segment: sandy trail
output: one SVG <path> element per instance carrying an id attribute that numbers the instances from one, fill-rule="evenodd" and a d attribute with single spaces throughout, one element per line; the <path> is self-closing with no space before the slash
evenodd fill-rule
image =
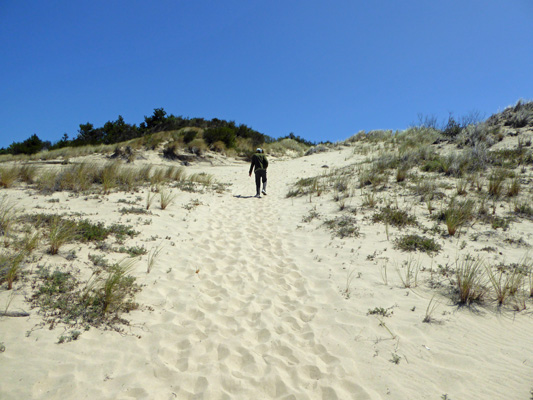
<path id="1" fill-rule="evenodd" d="M 269 195 L 257 200 L 251 196 L 256 191 L 244 163 L 215 167 L 198 166 L 190 169 L 214 174 L 218 181 L 232 183 L 226 193 L 180 193 L 175 204 L 164 211 L 154 211 L 150 224 L 137 223 L 136 229 L 141 230 L 138 245 L 165 245 L 150 275 L 146 273 L 146 255 L 136 267 L 135 275 L 144 286 L 136 301 L 150 308 L 130 313 L 125 335 L 94 329 L 84 332 L 77 341 L 56 345 L 59 330 L 38 329 L 25 336 L 41 319 L 34 312 L 30 318 L 0 320 L 7 349 L 0 362 L 0 399 L 332 399 L 436 399 L 447 393 L 451 399 L 518 398 L 532 387 L 533 357 L 530 336 L 532 319 L 526 315 L 474 313 L 443 303 L 439 305 L 438 324 L 421 323 L 426 306 L 434 293 L 423 285 L 411 291 L 400 287 L 392 271 L 389 285 L 383 284 L 375 254 L 386 255 L 394 261 L 407 257 L 392 250 L 381 227 L 361 218 L 362 237 L 355 239 L 335 239 L 319 224 L 302 223 L 302 217 L 317 204 L 334 216 L 336 205 L 325 199 L 286 199 L 286 192 L 297 178 L 319 175 L 324 164 L 340 166 L 350 162 L 351 148 L 341 152 L 321 154 L 302 159 L 272 162 L 269 171 Z M 63 200 L 54 207 L 68 207 L 72 211 L 93 212 L 96 220 L 114 221 L 126 218 L 117 215 L 117 201 L 125 194 L 113 194 L 106 200 Z M 391 308 L 395 315 L 380 319 L 366 314 L 375 307 Z M 22 191 L 12 191 L 22 206 L 32 207 L 36 197 L 24 196 Z M 350 270 L 355 274 L 349 298 L 341 294 Z M 401 358 L 399 365 L 391 362 L 393 352 Z M 446 251 L 438 262 L 447 261 Z"/>

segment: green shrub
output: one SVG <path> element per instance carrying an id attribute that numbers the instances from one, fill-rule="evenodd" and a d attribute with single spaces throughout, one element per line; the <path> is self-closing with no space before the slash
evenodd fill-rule
<path id="1" fill-rule="evenodd" d="M 77 222 L 79 238 L 83 241 L 101 241 L 105 240 L 108 236 L 110 232 L 105 226 L 103 222 L 92 223 L 87 219 Z"/>
<path id="2" fill-rule="evenodd" d="M 211 128 L 206 130 L 203 134 L 203 138 L 208 145 L 211 145 L 216 142 L 221 141 L 225 144 L 227 148 L 232 148 L 235 146 L 236 138 L 236 134 L 234 130 L 228 127 L 218 127 L 216 128 Z"/>
<path id="3" fill-rule="evenodd" d="M 326 221 L 325 224 L 333 233 L 341 238 L 348 237 L 355 237 L 359 236 L 360 232 L 356 219 L 354 217 L 346 215 L 341 217 Z"/>
<path id="4" fill-rule="evenodd" d="M 183 137 L 183 141 L 187 144 L 191 142 L 191 141 L 195 139 L 198 133 L 196 130 L 188 130 L 184 132 Z"/>
<path id="5" fill-rule="evenodd" d="M 37 288 L 32 297 L 32 303 L 41 309 L 45 322 L 52 327 L 59 323 L 67 323 L 70 328 L 81 326 L 88 330 L 90 326 L 96 327 L 104 325 L 114 328 L 119 323 L 125 323 L 120 314 L 137 308 L 138 304 L 134 302 L 134 295 L 140 288 L 135 282 L 135 278 L 130 275 L 134 260 L 127 260 L 108 267 L 109 271 L 105 274 L 95 274 L 90 281 L 85 283 L 78 280 L 75 274 L 70 271 L 65 272 L 58 269 L 51 271 L 46 267 L 42 267 L 38 270 L 34 284 Z"/>
<path id="6" fill-rule="evenodd" d="M 406 235 L 399 238 L 395 241 L 395 247 L 401 250 L 406 251 L 419 251 L 431 254 L 435 254 L 439 252 L 442 247 L 434 239 L 414 234 Z"/>
<path id="7" fill-rule="evenodd" d="M 407 211 L 394 208 L 388 206 L 383 208 L 378 212 L 375 213 L 372 218 L 373 222 L 381 222 L 389 224 L 396 227 L 403 227 L 409 225 L 417 225 L 416 217 L 413 215 L 408 215 Z"/>

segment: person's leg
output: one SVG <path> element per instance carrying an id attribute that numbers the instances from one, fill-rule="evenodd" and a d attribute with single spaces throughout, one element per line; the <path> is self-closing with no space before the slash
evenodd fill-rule
<path id="1" fill-rule="evenodd" d="M 261 178 L 261 174 L 257 171 L 255 172 L 256 190 L 256 196 L 260 196 L 260 192 Z"/>
<path id="2" fill-rule="evenodd" d="M 266 169 L 262 175 L 262 178 L 263 188 L 262 192 L 265 196 L 267 193 L 266 194 L 267 181 L 267 176 Z"/>

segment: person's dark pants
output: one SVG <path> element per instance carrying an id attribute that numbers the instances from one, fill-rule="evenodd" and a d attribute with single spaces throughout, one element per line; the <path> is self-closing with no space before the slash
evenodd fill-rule
<path id="1" fill-rule="evenodd" d="M 259 195 L 261 191 L 261 181 L 264 183 L 262 184 L 266 183 L 267 179 L 267 171 L 263 169 L 259 170 L 256 170 L 255 172 L 256 190 L 256 194 L 258 194 Z"/>

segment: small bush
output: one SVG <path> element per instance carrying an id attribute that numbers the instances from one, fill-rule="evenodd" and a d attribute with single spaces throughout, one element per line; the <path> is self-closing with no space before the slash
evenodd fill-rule
<path id="1" fill-rule="evenodd" d="M 219 127 L 215 128 L 210 128 L 203 132 L 203 138 L 208 145 L 211 145 L 219 141 L 223 142 L 227 148 L 231 148 L 235 146 L 236 140 L 236 134 L 234 130 L 228 127 Z"/>
<path id="2" fill-rule="evenodd" d="M 184 143 L 188 144 L 189 143 L 195 139 L 198 133 L 196 130 L 186 130 L 183 135 L 183 139 Z"/>
<path id="3" fill-rule="evenodd" d="M 44 316 L 45 322 L 52 327 L 58 323 L 67 323 L 70 328 L 81 326 L 88 330 L 91 325 L 97 327 L 103 325 L 116 329 L 116 324 L 125 322 L 119 314 L 138 308 L 138 304 L 134 302 L 134 294 L 139 290 L 139 286 L 135 283 L 135 278 L 128 274 L 132 271 L 133 261 L 129 260 L 108 267 L 110 271 L 104 275 L 96 273 L 89 282 L 83 283 L 70 271 L 65 272 L 58 269 L 51 272 L 49 268 L 41 267 L 38 271 L 34 284 L 38 288 L 32 296 L 32 303 L 40 308 Z"/>
<path id="4" fill-rule="evenodd" d="M 395 247 L 401 250 L 406 251 L 419 251 L 431 254 L 435 254 L 439 252 L 442 247 L 434 239 L 414 234 L 406 235 L 399 238 L 395 241 Z"/>
<path id="5" fill-rule="evenodd" d="M 351 216 L 343 216 L 338 218 L 326 221 L 325 224 L 335 235 L 341 238 L 348 237 L 355 237 L 359 236 L 360 232 L 357 222 L 355 218 Z"/>
<path id="6" fill-rule="evenodd" d="M 388 206 L 383 208 L 378 212 L 375 213 L 372 218 L 373 222 L 381 222 L 389 224 L 396 227 L 402 227 L 410 225 L 415 225 L 417 224 L 415 215 L 408 215 L 407 211 L 401 210 L 397 208 L 392 208 Z"/>
<path id="7" fill-rule="evenodd" d="M 108 236 L 110 232 L 105 226 L 103 222 L 93 223 L 86 219 L 77 223 L 77 229 L 79 236 L 80 240 L 85 241 L 101 241 L 105 240 Z"/>
<path id="8" fill-rule="evenodd" d="M 188 144 L 187 148 L 189 152 L 199 157 L 203 155 L 208 148 L 204 139 L 196 138 Z"/>

